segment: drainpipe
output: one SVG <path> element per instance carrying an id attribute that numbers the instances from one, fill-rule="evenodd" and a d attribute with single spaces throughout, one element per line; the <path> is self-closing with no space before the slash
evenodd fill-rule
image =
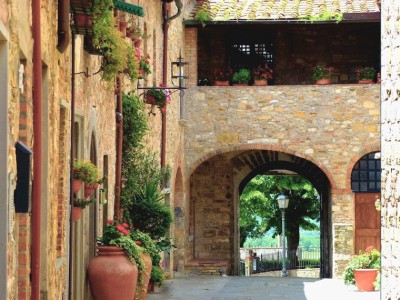
<path id="1" fill-rule="evenodd" d="M 174 0 L 177 7 L 178 11 L 173 17 L 169 17 L 170 13 L 170 4 L 163 0 L 162 8 L 163 20 L 164 18 L 163 27 L 163 71 L 162 86 L 167 86 L 168 59 L 168 37 L 169 23 L 180 15 L 183 6 L 181 0 Z M 166 145 L 166 121 L 167 123 L 166 115 L 167 105 L 161 111 L 162 118 L 161 139 L 161 167 L 163 168 L 165 167 Z"/>
<path id="2" fill-rule="evenodd" d="M 162 85 L 167 87 L 168 55 L 168 33 L 169 25 L 168 21 L 169 11 L 170 6 L 167 2 L 163 2 L 162 7 L 162 12 L 164 20 L 163 25 L 163 64 Z M 162 120 L 161 137 L 161 167 L 163 168 L 165 167 L 166 145 L 166 119 L 167 105 L 161 111 Z"/>
<path id="3" fill-rule="evenodd" d="M 71 97 L 70 132 L 70 206 L 71 210 L 69 222 L 70 227 L 69 238 L 69 257 L 68 292 L 68 299 L 71 300 L 73 299 L 74 281 L 73 283 L 74 263 L 74 254 L 75 232 L 74 228 L 76 223 L 72 220 L 73 198 L 72 185 L 73 179 L 72 175 L 73 173 L 73 161 L 75 138 L 74 124 L 75 106 L 75 34 L 72 35 L 71 50 Z"/>
<path id="4" fill-rule="evenodd" d="M 31 243 L 31 300 L 40 300 L 40 254 L 41 232 L 41 197 L 42 171 L 41 167 L 42 161 L 42 109 L 41 105 L 42 97 L 42 68 L 41 45 L 41 34 L 40 30 L 41 16 L 40 10 L 41 8 L 41 0 L 32 0 L 32 33 L 34 42 L 33 47 L 33 135 L 34 139 L 33 150 L 33 174 L 31 224 L 32 224 Z"/>
<path id="5" fill-rule="evenodd" d="M 114 217 L 114 220 L 118 220 L 120 216 L 121 204 L 121 183 L 122 173 L 121 175 L 122 169 L 122 147 L 123 133 L 122 100 L 122 83 L 121 74 L 117 78 L 117 93 L 116 116 L 116 129 L 117 133 L 116 136 L 116 157 L 115 190 Z"/>
<path id="6" fill-rule="evenodd" d="M 60 53 L 64 53 L 67 48 L 69 44 L 70 35 L 69 20 L 69 14 L 70 0 L 59 0 L 58 3 L 58 40 L 57 49 L 58 49 Z"/>

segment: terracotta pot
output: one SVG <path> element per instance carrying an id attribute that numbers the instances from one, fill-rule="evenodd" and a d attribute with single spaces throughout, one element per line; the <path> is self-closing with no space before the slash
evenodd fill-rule
<path id="1" fill-rule="evenodd" d="M 233 86 L 248 86 L 248 83 L 234 83 Z"/>
<path id="2" fill-rule="evenodd" d="M 132 263 L 126 255 L 123 248 L 111 246 L 98 246 L 98 255 L 91 260 L 88 267 L 88 277 L 93 300 L 109 300 L 113 299 L 124 300 L 132 300 L 135 296 L 138 274 L 137 266 Z"/>
<path id="3" fill-rule="evenodd" d="M 82 182 L 83 183 L 81 179 L 73 179 L 72 184 L 72 192 L 73 194 L 78 193 L 82 186 Z"/>
<path id="4" fill-rule="evenodd" d="M 97 183 L 93 184 L 85 183 L 85 185 L 84 198 L 86 199 L 90 197 L 94 194 L 94 191 L 98 188 L 99 184 Z"/>
<path id="5" fill-rule="evenodd" d="M 124 21 L 120 21 L 119 24 L 119 28 L 123 35 L 127 34 L 126 33 L 126 29 L 128 25 L 128 22 Z"/>
<path id="6" fill-rule="evenodd" d="M 371 79 L 361 79 L 357 82 L 360 84 L 373 84 L 373 80 Z"/>
<path id="7" fill-rule="evenodd" d="M 217 79 L 214 83 L 214 86 L 229 86 L 229 81 L 217 81 Z"/>
<path id="8" fill-rule="evenodd" d="M 331 83 L 330 79 L 328 78 L 323 78 L 321 79 L 316 81 L 316 84 L 319 85 L 326 85 Z"/>
<path id="9" fill-rule="evenodd" d="M 73 206 L 72 209 L 72 219 L 74 222 L 78 221 L 81 217 L 82 212 L 82 208 L 81 207 L 77 207 Z"/>
<path id="10" fill-rule="evenodd" d="M 74 18 L 75 26 L 84 27 L 91 27 L 93 22 L 92 17 L 93 19 L 92 15 L 82 14 L 76 13 L 75 15 L 74 13 Z"/>
<path id="11" fill-rule="evenodd" d="M 136 291 L 135 300 L 146 300 L 147 298 L 147 292 L 151 274 L 152 265 L 152 261 L 150 255 L 144 253 L 143 252 L 141 256 L 145 266 L 145 270 L 143 276 L 143 287 L 139 290 Z"/>
<path id="12" fill-rule="evenodd" d="M 356 284 L 357 287 L 359 291 L 374 291 L 375 289 L 374 285 L 373 284 L 377 276 L 377 271 L 379 270 L 373 269 L 357 269 L 353 271 L 353 272 Z"/>
<path id="13" fill-rule="evenodd" d="M 266 86 L 268 85 L 268 81 L 265 79 L 254 79 L 254 86 Z"/>

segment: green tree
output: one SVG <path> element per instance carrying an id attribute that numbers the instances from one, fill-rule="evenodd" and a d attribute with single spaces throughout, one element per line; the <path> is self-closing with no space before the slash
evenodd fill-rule
<path id="1" fill-rule="evenodd" d="M 240 197 L 240 216 L 239 220 L 240 232 L 240 246 L 242 247 L 247 237 L 257 238 L 262 236 L 271 229 L 275 230 L 274 236 L 281 233 L 282 229 L 281 214 L 276 198 L 282 191 L 289 200 L 289 207 L 285 210 L 286 218 L 286 233 L 288 244 L 288 250 L 295 250 L 298 248 L 300 236 L 300 228 L 307 230 L 315 230 L 319 228 L 312 220 L 319 221 L 319 209 L 320 205 L 317 191 L 308 180 L 300 176 L 291 176 L 283 175 L 279 176 L 265 175 L 258 175 L 248 183 Z"/>

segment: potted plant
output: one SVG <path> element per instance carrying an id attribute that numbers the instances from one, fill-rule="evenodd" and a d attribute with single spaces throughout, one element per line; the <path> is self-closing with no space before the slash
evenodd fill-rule
<path id="1" fill-rule="evenodd" d="M 232 79 L 233 85 L 238 86 L 247 86 L 251 78 L 251 74 L 250 70 L 246 69 L 240 69 L 240 70 L 234 73 L 232 77 Z"/>
<path id="2" fill-rule="evenodd" d="M 151 88 L 146 91 L 145 96 L 145 102 L 148 104 L 155 105 L 159 108 L 161 109 L 165 107 L 167 103 L 170 103 L 171 99 L 170 95 L 171 95 L 170 91 L 167 89 L 165 89 Z"/>
<path id="3" fill-rule="evenodd" d="M 87 206 L 94 202 L 94 199 L 83 199 L 79 198 L 74 195 L 73 201 L 72 212 L 71 211 L 72 216 L 72 220 L 75 222 L 79 220 L 81 218 L 82 210 L 83 209 Z"/>
<path id="4" fill-rule="evenodd" d="M 262 65 L 260 65 L 255 69 L 252 72 L 254 80 L 254 85 L 257 86 L 263 86 L 268 85 L 268 80 L 272 79 L 273 77 L 273 71 L 266 63 Z"/>
<path id="5" fill-rule="evenodd" d="M 370 246 L 364 251 L 360 251 L 359 254 L 353 256 L 348 264 L 345 269 L 344 274 L 344 281 L 346 285 L 356 284 L 359 291 L 373 291 L 375 288 L 374 283 L 377 278 L 378 272 L 380 269 L 380 264 L 381 260 L 379 251 Z"/>
<path id="6" fill-rule="evenodd" d="M 356 71 L 356 75 L 359 83 L 362 84 L 369 84 L 373 83 L 373 80 L 375 76 L 375 69 L 372 67 L 368 67 L 362 67 L 357 69 Z"/>
<path id="7" fill-rule="evenodd" d="M 324 65 L 318 65 L 314 67 L 312 78 L 316 83 L 316 84 L 321 85 L 330 84 L 334 69 L 333 67 L 328 67 Z"/>
<path id="8" fill-rule="evenodd" d="M 93 183 L 99 180 L 99 173 L 97 167 L 91 162 L 87 160 L 75 160 L 73 164 L 73 175 L 72 173 L 73 181 L 73 193 L 77 193 L 81 187 L 81 186 L 83 182 L 88 183 Z"/>
<path id="9" fill-rule="evenodd" d="M 224 69 L 218 69 L 213 71 L 212 77 L 214 84 L 214 86 L 229 86 L 229 79 L 232 77 L 233 73 L 232 69 L 228 68 Z"/>
<path id="10" fill-rule="evenodd" d="M 121 224 L 110 219 L 104 227 L 102 236 L 97 239 L 98 245 L 98 255 L 91 260 L 88 267 L 88 276 L 91 291 L 94 299 L 134 299 L 137 288 L 142 289 L 143 285 L 144 264 L 142 258 L 142 249 L 130 238 L 130 226 L 125 223 Z"/>
<path id="11" fill-rule="evenodd" d="M 150 61 L 150 57 L 149 55 L 145 56 L 142 56 L 139 48 L 136 47 L 136 51 L 139 63 L 139 78 L 145 79 L 149 74 L 151 74 Z M 138 54 L 139 52 L 139 56 Z"/>

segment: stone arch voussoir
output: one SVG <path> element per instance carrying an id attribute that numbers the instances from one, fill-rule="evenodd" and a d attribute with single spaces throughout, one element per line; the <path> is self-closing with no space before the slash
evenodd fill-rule
<path id="1" fill-rule="evenodd" d="M 240 145 L 227 147 L 214 150 L 207 153 L 202 156 L 192 163 L 188 168 L 188 173 L 189 177 L 202 163 L 215 156 L 229 152 L 237 151 L 260 150 L 266 150 L 280 152 L 290 154 L 304 159 L 309 161 L 317 166 L 325 174 L 328 179 L 332 189 L 337 189 L 336 184 L 334 179 L 332 175 L 328 169 L 321 163 L 309 155 L 290 149 L 288 147 L 280 145 L 250 144 L 252 145 Z"/>

